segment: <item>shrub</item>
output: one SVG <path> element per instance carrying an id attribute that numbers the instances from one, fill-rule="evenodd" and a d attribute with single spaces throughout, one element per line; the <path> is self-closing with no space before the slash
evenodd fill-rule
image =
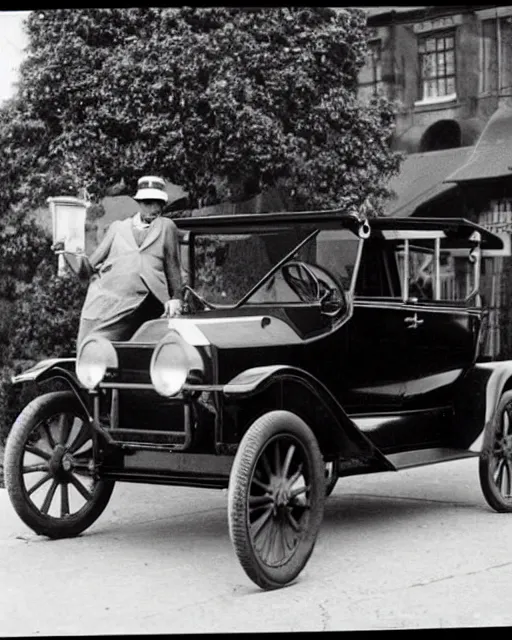
<path id="1" fill-rule="evenodd" d="M 60 357 L 72 355 L 76 350 L 76 341 L 80 312 L 86 292 L 86 286 L 74 274 L 56 275 L 53 265 L 43 262 L 38 274 L 30 284 L 25 287 L 14 306 L 7 359 L 9 363 L 15 360 L 37 360 L 47 357 Z"/>
<path id="2" fill-rule="evenodd" d="M 35 385 L 13 385 L 11 381 L 12 376 L 31 366 L 41 359 L 52 357 L 65 357 L 75 353 L 80 310 L 85 296 L 86 288 L 73 274 L 57 276 L 55 264 L 44 260 L 39 266 L 37 274 L 31 282 L 18 288 L 18 296 L 13 305 L 9 333 L 9 342 L 4 355 L 4 365 L 0 371 L 0 446 L 4 443 L 13 422 L 20 411 L 38 393 Z"/>
<path id="3" fill-rule="evenodd" d="M 1 418 L 0 427 L 0 447 L 4 444 L 11 427 L 16 417 L 27 403 L 36 396 L 37 392 L 33 385 L 12 385 L 11 378 L 21 367 L 6 366 L 0 370 L 0 414 Z"/>
<path id="4" fill-rule="evenodd" d="M 15 300 L 20 286 L 31 282 L 36 275 L 42 262 L 54 260 L 51 248 L 51 238 L 41 227 L 35 219 L 23 211 L 14 211 L 10 210 L 0 220 L 0 296 L 9 300 Z"/>

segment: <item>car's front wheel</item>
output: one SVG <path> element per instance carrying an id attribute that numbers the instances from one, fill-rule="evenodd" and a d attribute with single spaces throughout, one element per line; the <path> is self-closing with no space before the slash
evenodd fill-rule
<path id="1" fill-rule="evenodd" d="M 240 563 L 250 579 L 263 589 L 272 589 L 284 586 L 294 580 L 305 566 L 313 550 L 323 515 L 326 482 L 325 467 L 315 435 L 302 419 L 290 412 L 280 410 L 267 413 L 255 421 L 244 435 L 237 451 L 230 476 L 228 495 L 228 511 L 230 536 Z"/>
<path id="2" fill-rule="evenodd" d="M 35 533 L 55 538 L 76 536 L 90 526 L 105 509 L 114 488 L 114 481 L 98 479 L 95 474 L 95 453 L 93 445 L 91 427 L 81 406 L 72 392 L 64 391 L 44 394 L 36 398 L 26 406 L 13 424 L 6 443 L 4 466 L 4 473 L 7 492 L 17 514 Z"/>
<path id="3" fill-rule="evenodd" d="M 479 472 L 481 488 L 487 502 L 493 509 L 499 512 L 512 512 L 512 391 L 507 391 L 502 396 L 494 415 L 485 432 L 482 450 L 479 461 Z"/>

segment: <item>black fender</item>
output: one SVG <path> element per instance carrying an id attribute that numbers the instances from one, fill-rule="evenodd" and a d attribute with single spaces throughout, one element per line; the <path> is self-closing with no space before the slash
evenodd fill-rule
<path id="1" fill-rule="evenodd" d="M 512 360 L 476 363 L 466 374 L 462 380 L 454 404 L 454 420 L 453 445 L 459 448 L 466 448 L 471 451 L 480 452 L 482 447 L 485 428 L 492 420 L 502 395 L 506 391 L 512 389 Z"/>
<path id="2" fill-rule="evenodd" d="M 274 385 L 292 382 L 300 385 L 309 396 L 312 405 L 320 403 L 331 418 L 326 423 L 310 425 L 318 439 L 324 458 L 338 458 L 342 465 L 340 472 L 344 475 L 354 472 L 395 470 L 395 468 L 372 442 L 364 435 L 325 385 L 315 377 L 303 369 L 286 365 L 270 365 L 250 368 L 240 373 L 223 386 L 222 391 L 226 399 L 247 398 L 262 393 Z M 283 394 L 282 407 L 275 407 L 293 411 L 293 402 Z"/>
<path id="3" fill-rule="evenodd" d="M 75 395 L 80 403 L 90 421 L 92 421 L 91 411 L 84 400 L 84 389 L 78 381 L 74 373 L 74 368 L 75 358 L 54 358 L 42 360 L 23 372 L 12 377 L 11 381 L 13 385 L 28 383 L 34 383 L 39 384 L 54 379 L 59 379 L 64 381 Z"/>

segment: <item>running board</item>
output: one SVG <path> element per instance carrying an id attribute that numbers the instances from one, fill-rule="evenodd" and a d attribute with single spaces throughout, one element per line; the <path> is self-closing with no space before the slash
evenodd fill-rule
<path id="1" fill-rule="evenodd" d="M 119 470 L 105 469 L 101 474 L 102 479 L 111 479 L 117 482 L 125 482 L 151 484 L 174 486 L 182 486 L 192 488 L 221 489 L 227 489 L 229 484 L 229 476 L 206 474 L 200 476 L 187 474 L 168 473 L 168 474 L 150 471 L 138 471 L 134 472 Z"/>
<path id="2" fill-rule="evenodd" d="M 161 450 L 171 449 L 183 449 L 189 447 L 191 440 L 191 434 L 183 431 L 168 431 L 124 429 L 113 429 L 109 428 L 107 431 L 111 439 L 111 443 L 122 447 L 133 448 L 145 448 Z"/>
<path id="3" fill-rule="evenodd" d="M 390 454 L 386 455 L 387 460 L 394 466 L 396 470 L 421 466 L 433 464 L 478 456 L 479 454 L 471 451 L 452 448 L 444 448 L 438 447 Z"/>

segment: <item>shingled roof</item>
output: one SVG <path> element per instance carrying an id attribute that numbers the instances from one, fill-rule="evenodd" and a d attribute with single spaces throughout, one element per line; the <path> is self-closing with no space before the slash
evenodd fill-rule
<path id="1" fill-rule="evenodd" d="M 503 106 L 494 112 L 481 134 L 472 153 L 464 164 L 446 178 L 445 183 L 458 183 L 473 180 L 482 180 L 512 176 L 512 106 Z"/>
<path id="2" fill-rule="evenodd" d="M 385 215 L 403 217 L 412 215 L 418 207 L 451 190 L 456 189 L 456 184 L 445 182 L 446 177 L 465 163 L 471 154 L 473 147 L 461 147 L 450 149 L 411 154 L 405 157 L 402 163 L 399 174 L 390 181 L 389 186 L 395 193 L 396 197 L 389 200 L 385 208 Z"/>

